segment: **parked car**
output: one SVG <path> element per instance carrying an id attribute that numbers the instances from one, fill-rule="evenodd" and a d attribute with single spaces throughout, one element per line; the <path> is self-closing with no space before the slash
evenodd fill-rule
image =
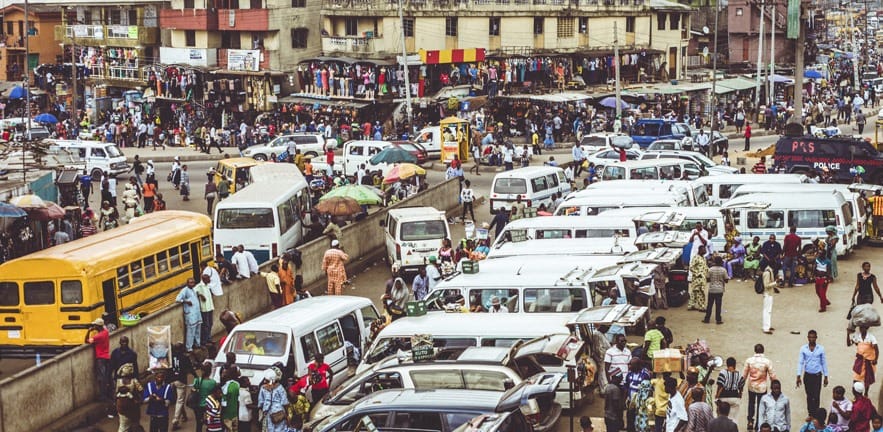
<path id="1" fill-rule="evenodd" d="M 651 159 L 674 158 L 688 160 L 692 161 L 696 163 L 711 175 L 732 174 L 738 173 L 739 169 L 735 167 L 722 165 L 718 164 L 713 160 L 702 154 L 697 152 L 673 150 L 660 150 L 658 151 L 650 151 L 646 152 L 641 156 L 641 160 Z"/>
<path id="2" fill-rule="evenodd" d="M 417 158 L 417 164 L 422 165 L 429 160 L 428 153 L 425 148 L 421 145 L 417 143 L 409 141 L 403 141 L 391 141 L 392 145 L 402 149 L 409 152 Z"/>
<path id="3" fill-rule="evenodd" d="M 646 149 L 648 151 L 671 150 L 688 150 L 683 147 L 682 140 L 676 139 L 660 139 L 652 142 Z"/>
<path id="4" fill-rule="evenodd" d="M 300 132 L 296 133 L 280 136 L 265 144 L 254 145 L 249 147 L 242 151 L 243 156 L 250 157 L 260 161 L 267 161 L 272 153 L 278 157 L 285 152 L 293 153 L 298 148 L 304 156 L 317 156 L 324 153 L 326 142 L 324 135 L 317 133 Z M 328 140 L 327 145 L 336 146 L 336 140 Z"/>
<path id="5" fill-rule="evenodd" d="M 590 155 L 586 158 L 589 163 L 594 163 L 597 171 L 599 172 L 605 166 L 611 162 L 615 161 L 619 161 L 619 153 L 616 149 L 612 149 L 602 150 Z M 636 149 L 628 149 L 626 152 L 627 160 L 637 160 L 641 158 L 643 151 Z"/>
<path id="6" fill-rule="evenodd" d="M 627 148 L 639 148 L 637 144 L 631 137 L 625 134 L 605 133 L 592 133 L 581 137 L 579 144 L 583 152 L 593 153 L 614 147 Z"/>

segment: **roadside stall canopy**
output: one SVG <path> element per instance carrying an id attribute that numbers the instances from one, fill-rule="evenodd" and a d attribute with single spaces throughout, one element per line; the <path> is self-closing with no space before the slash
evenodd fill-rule
<path id="1" fill-rule="evenodd" d="M 472 134 L 470 128 L 470 123 L 466 120 L 452 116 L 439 121 L 440 129 L 442 132 L 441 162 L 449 162 L 454 159 L 454 155 L 458 155 L 460 160 L 465 163 L 468 159 L 469 153 L 469 142 Z M 446 136 L 452 140 L 445 139 Z M 445 133 L 446 130 L 450 132 Z"/>
<path id="2" fill-rule="evenodd" d="M 738 91 L 742 91 L 756 88 L 756 81 L 742 77 L 737 77 L 735 78 L 724 79 L 716 82 L 715 92 L 718 94 L 723 94 Z"/>
<path id="3" fill-rule="evenodd" d="M 785 76 L 776 74 L 773 74 L 769 76 L 768 75 L 767 79 L 772 82 L 778 84 L 794 84 L 794 79 L 790 77 Z"/>
<path id="4" fill-rule="evenodd" d="M 278 103 L 293 103 L 305 105 L 316 105 L 336 107 L 344 107 L 361 109 L 370 105 L 373 105 L 369 102 L 363 102 L 347 100 L 327 99 L 312 98 L 297 96 L 288 96 L 279 98 Z"/>
<path id="5" fill-rule="evenodd" d="M 583 93 L 571 92 L 562 92 L 564 93 L 542 94 L 522 94 L 498 96 L 500 98 L 518 100 L 529 100 L 535 102 L 557 103 L 576 102 L 590 99 L 589 95 Z"/>

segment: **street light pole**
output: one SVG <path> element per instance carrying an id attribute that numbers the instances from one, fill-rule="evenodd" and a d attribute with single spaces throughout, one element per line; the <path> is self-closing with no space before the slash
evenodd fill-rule
<path id="1" fill-rule="evenodd" d="M 764 13 L 766 4 L 763 0 L 760 4 L 760 20 L 758 38 L 757 60 L 756 71 L 757 76 L 756 79 L 754 105 L 754 109 L 758 112 L 760 105 L 760 94 L 761 90 L 763 46 L 764 36 L 764 24 L 765 20 Z"/>
<path id="2" fill-rule="evenodd" d="M 30 73 L 29 58 L 30 54 L 29 47 L 30 28 L 29 1 L 25 0 L 24 5 L 25 24 L 24 26 L 25 32 L 24 36 L 25 42 L 25 51 L 26 55 L 23 68 L 25 72 L 24 80 L 25 90 L 25 116 L 26 133 L 22 141 L 21 156 L 22 154 L 22 174 L 23 184 L 27 184 L 26 170 L 25 153 L 30 137 L 31 122 L 30 101 Z"/>
<path id="3" fill-rule="evenodd" d="M 718 97 L 716 92 L 717 70 L 718 44 L 718 24 L 720 11 L 718 5 L 719 0 L 715 0 L 714 9 L 715 13 L 714 20 L 714 46 L 712 66 L 713 66 L 712 88 L 712 92 L 711 96 L 712 100 L 711 125 L 711 131 L 716 130 L 717 123 L 716 116 L 718 105 Z"/>

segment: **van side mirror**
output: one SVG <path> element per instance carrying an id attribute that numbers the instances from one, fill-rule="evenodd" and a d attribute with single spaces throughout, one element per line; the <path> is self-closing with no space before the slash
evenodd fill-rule
<path id="1" fill-rule="evenodd" d="M 386 220 L 380 220 L 379 222 L 379 226 L 385 228 L 387 225 Z"/>
<path id="2" fill-rule="evenodd" d="M 504 391 L 507 391 L 513 388 L 514 388 L 515 384 L 514 383 L 511 379 L 505 379 L 503 382 Z"/>

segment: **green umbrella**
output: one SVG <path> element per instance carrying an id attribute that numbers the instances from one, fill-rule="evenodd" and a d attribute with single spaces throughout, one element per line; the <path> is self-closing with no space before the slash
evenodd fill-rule
<path id="1" fill-rule="evenodd" d="M 320 200 L 321 201 L 331 198 L 335 198 L 340 197 L 353 199 L 361 205 L 381 204 L 383 200 L 375 191 L 365 186 L 359 185 L 343 185 L 335 188 L 321 197 Z"/>
<path id="2" fill-rule="evenodd" d="M 401 148 L 393 146 L 390 146 L 373 156 L 369 161 L 373 165 L 378 165 L 384 163 L 390 164 L 401 163 L 417 163 L 417 158 L 413 154 Z"/>

